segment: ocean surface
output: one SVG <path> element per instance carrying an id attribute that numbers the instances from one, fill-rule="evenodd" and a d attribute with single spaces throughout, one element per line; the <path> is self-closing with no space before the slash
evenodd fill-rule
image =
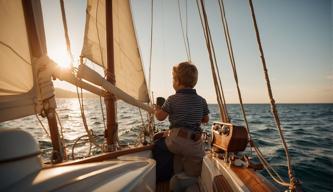
<path id="1" fill-rule="evenodd" d="M 333 191 L 333 104 L 279 104 L 278 109 L 286 140 L 288 144 L 289 150 L 292 160 L 293 169 L 297 178 L 301 180 L 304 191 L 319 191 L 326 192 Z M 259 146 L 266 158 L 282 177 L 287 178 L 287 171 L 286 160 L 280 138 L 270 111 L 270 106 L 266 104 L 246 104 L 245 107 L 252 137 Z M 62 131 L 64 136 L 64 142 L 67 147 L 67 154 L 70 159 L 73 157 L 78 158 L 86 156 L 89 148 L 89 144 L 87 137 L 77 140 L 80 137 L 86 135 L 81 116 L 79 104 L 77 99 L 58 99 L 57 102 L 58 107 L 57 112 L 61 122 Z M 146 124 L 147 116 L 145 112 L 140 113 L 139 109 L 128 105 L 119 101 L 118 109 L 119 137 L 121 144 L 135 144 L 140 142 L 139 136 L 141 132 L 143 124 Z M 50 139 L 43 129 L 36 116 L 31 116 L 20 119 L 6 122 L 0 124 L 0 128 L 20 128 L 31 133 L 39 141 L 42 154 L 43 161 L 49 161 L 49 156 L 52 150 Z M 87 122 L 88 128 L 92 129 L 97 141 L 101 143 L 103 141 L 104 125 L 102 115 L 101 104 L 99 99 L 84 99 L 84 111 Z M 243 120 L 239 105 L 232 104 L 228 106 L 228 111 L 232 122 L 235 124 L 243 125 Z M 218 106 L 214 104 L 209 105 L 210 113 L 210 124 L 202 128 L 209 132 L 211 122 L 219 120 Z M 168 123 L 167 120 L 163 122 L 155 122 L 158 129 L 168 129 Z M 40 117 L 42 123 L 48 131 L 47 121 Z M 94 148 L 90 151 L 93 155 L 101 152 L 100 151 Z M 262 174 L 268 178 L 266 171 L 262 171 Z M 75 141 L 77 141 L 73 150 L 72 148 Z M 103 109 L 104 105 L 102 101 Z"/>

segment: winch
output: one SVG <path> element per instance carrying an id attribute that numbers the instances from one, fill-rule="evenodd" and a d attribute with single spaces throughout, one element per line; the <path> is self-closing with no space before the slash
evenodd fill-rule
<path id="1" fill-rule="evenodd" d="M 237 126 L 230 123 L 216 122 L 214 122 L 212 126 L 212 134 L 213 138 L 212 143 L 213 146 L 223 150 L 226 152 L 237 152 L 244 151 L 247 145 L 248 141 L 248 134 L 246 128 L 243 126 Z"/>

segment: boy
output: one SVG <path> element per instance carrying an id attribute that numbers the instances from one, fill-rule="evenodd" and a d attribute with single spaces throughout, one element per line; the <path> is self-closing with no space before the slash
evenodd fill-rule
<path id="1" fill-rule="evenodd" d="M 200 176 L 202 160 L 204 154 L 201 137 L 201 131 L 200 124 L 209 122 L 209 110 L 205 99 L 196 94 L 196 90 L 193 89 L 197 82 L 198 78 L 198 72 L 196 66 L 187 62 L 183 62 L 173 67 L 173 87 L 177 93 L 168 97 L 162 107 L 156 106 L 155 116 L 159 121 L 163 121 L 169 115 L 170 127 L 170 134 L 165 140 L 167 148 L 174 154 L 174 174 L 184 172 L 187 176 L 194 177 Z"/>

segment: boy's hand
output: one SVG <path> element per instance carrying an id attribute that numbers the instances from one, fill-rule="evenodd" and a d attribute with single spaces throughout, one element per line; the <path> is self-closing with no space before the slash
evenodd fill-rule
<path id="1" fill-rule="evenodd" d="M 208 123 L 209 119 L 209 117 L 210 116 L 206 115 L 202 117 L 201 122 L 204 124 Z"/>
<path id="2" fill-rule="evenodd" d="M 154 109 L 155 112 L 159 110 L 161 110 L 161 106 L 155 104 L 153 105 Z"/>
<path id="3" fill-rule="evenodd" d="M 168 115 L 168 113 L 163 110 L 162 110 L 161 106 L 155 105 L 154 109 L 155 108 L 154 112 L 155 110 L 155 117 L 160 121 L 161 121 L 165 120 Z"/>

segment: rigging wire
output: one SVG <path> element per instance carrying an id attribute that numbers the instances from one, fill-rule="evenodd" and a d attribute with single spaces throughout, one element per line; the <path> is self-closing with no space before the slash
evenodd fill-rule
<path id="1" fill-rule="evenodd" d="M 56 119 L 57 119 L 60 126 L 60 134 L 61 138 L 60 136 L 60 141 L 64 149 L 64 158 L 67 159 L 66 152 L 66 148 L 65 141 L 63 133 L 63 127 L 58 114 L 55 109 Z"/>
<path id="2" fill-rule="evenodd" d="M 94 144 L 97 148 L 100 148 L 103 152 L 103 147 L 97 143 L 92 135 L 90 130 L 89 130 L 85 115 L 84 111 L 83 96 L 82 89 L 81 87 L 81 91 L 79 95 L 78 86 L 77 88 L 77 94 L 80 107 L 80 110 L 83 123 L 85 130 L 88 136 L 90 142 Z"/>
<path id="3" fill-rule="evenodd" d="M 103 151 L 103 147 L 96 143 L 89 130 L 88 127 L 84 111 L 83 101 L 83 97 L 82 88 L 81 89 L 81 99 L 80 96 L 78 87 L 76 84 L 76 90 L 80 107 L 81 115 L 84 127 L 86 131 L 89 138 L 89 141 L 99 148 Z M 73 64 L 73 56 L 71 50 L 71 46 L 68 33 L 67 21 L 66 20 L 65 8 L 63 0 L 60 0 L 61 6 L 62 17 L 65 35 L 66 39 L 67 51 L 68 53 L 71 57 L 71 62 L 72 68 L 74 71 Z M 98 0 L 96 14 L 96 18 L 97 20 L 97 15 L 99 2 Z M 82 58 L 81 56 L 80 64 L 82 64 Z M 102 61 L 103 63 L 103 59 L 102 54 L 101 52 Z M 99 32 L 98 34 L 98 40 L 99 38 Z M 98 28 L 96 25 L 97 31 L 98 29 Z M 97 21 L 96 24 L 97 25 Z"/>
<path id="4" fill-rule="evenodd" d="M 222 84 L 217 65 L 216 55 L 215 54 L 214 47 L 211 36 L 206 13 L 203 0 L 198 0 L 195 2 L 197 3 L 198 11 L 200 18 L 204 35 L 206 40 L 206 45 L 208 50 L 210 62 L 211 70 L 213 78 L 214 85 L 215 91 L 216 94 L 219 107 L 221 118 L 223 122 L 229 122 L 229 118 L 224 95 Z M 201 6 L 199 6 L 199 1 L 200 1 Z"/>
<path id="5" fill-rule="evenodd" d="M 95 25 L 97 34 L 99 49 L 101 60 L 103 67 L 104 68 L 105 68 L 104 61 L 103 53 L 102 48 L 100 37 L 100 35 L 98 25 L 98 11 L 100 0 L 97 0 L 97 3 L 95 16 L 96 20 Z M 106 70 L 105 69 L 105 74 L 109 73 Z"/>
<path id="6" fill-rule="evenodd" d="M 150 103 L 152 104 L 154 103 L 153 92 L 151 86 L 151 80 L 152 80 L 151 76 L 152 72 L 151 67 L 152 69 L 152 64 L 153 46 L 153 39 L 154 15 L 154 0 L 151 0 L 151 18 L 150 39 L 149 62 L 149 69 L 148 90 L 150 94 L 149 93 Z M 149 121 L 148 125 L 149 127 L 154 127 L 156 126 L 151 126 L 151 124 L 155 124 L 154 123 L 153 119 L 152 121 Z M 147 113 L 150 118 L 153 118 L 153 114 L 152 114 L 148 112 L 149 113 Z M 154 132 L 154 129 L 149 129 L 149 132 Z M 150 134 L 151 138 L 150 138 L 152 141 L 153 136 L 154 135 Z M 141 117 L 142 118 L 141 110 L 139 109 Z M 145 129 L 144 125 L 143 128 L 144 129 Z M 144 137 L 145 139 L 145 135 L 144 133 Z"/>
<path id="7" fill-rule="evenodd" d="M 277 172 L 269 163 L 264 157 L 264 156 L 260 150 L 259 147 L 255 146 L 254 147 L 254 148 L 258 156 L 258 158 L 270 175 L 273 180 L 278 181 L 280 181 L 277 183 L 281 183 L 280 184 L 285 186 L 289 186 L 289 183 L 286 183 L 282 178 Z M 275 176 L 270 172 L 272 171 L 275 175 Z M 276 178 L 277 177 L 279 178 Z"/>
<path id="8" fill-rule="evenodd" d="M 142 113 L 140 108 L 138 108 L 141 119 L 142 124 L 142 128 L 141 131 L 142 132 L 144 140 L 143 142 L 146 142 L 146 132 L 145 125 Z M 141 135 L 141 133 L 140 134 L 138 135 Z"/>
<path id="9" fill-rule="evenodd" d="M 189 24 L 188 19 L 188 0 L 185 0 L 186 4 L 185 8 L 186 6 L 186 39 L 188 47 L 189 56 L 189 60 L 191 63 L 191 53 L 189 40 L 188 35 L 189 37 L 188 32 L 188 22 Z"/>
<path id="10" fill-rule="evenodd" d="M 98 42 L 100 55 L 103 67 L 104 69 L 105 67 L 104 63 L 104 59 L 103 55 L 101 42 L 100 37 L 98 25 L 97 19 L 98 21 L 98 10 L 100 1 L 98 0 L 96 8 L 96 12 L 95 16 L 96 20 L 96 25 L 95 25 L 97 33 Z M 102 118 L 103 122 L 104 130 L 108 130 L 107 129 L 106 121 L 102 104 L 102 99 L 100 95 L 99 97 L 100 103 L 100 107 L 102 114 Z M 114 79 L 115 79 L 114 75 L 109 73 L 107 70 L 104 70 L 104 78 L 106 78 L 106 76 L 110 76 Z"/>
<path id="11" fill-rule="evenodd" d="M 106 127 L 106 122 L 103 106 L 102 98 L 103 97 L 99 96 L 100 107 L 102 115 L 102 119 L 104 128 L 105 131 L 107 128 L 106 129 L 107 125 Z"/>
<path id="12" fill-rule="evenodd" d="M 221 20 L 223 25 L 224 33 L 227 46 L 229 55 L 230 63 L 232 65 L 233 73 L 236 85 L 241 108 L 244 120 L 248 134 L 249 140 L 251 141 L 257 155 L 259 159 L 269 174 L 273 179 L 275 181 L 280 184 L 284 186 L 288 186 L 289 184 L 284 181 L 283 180 L 280 176 L 270 165 L 266 160 L 260 150 L 254 143 L 251 138 L 250 130 L 245 111 L 239 86 L 239 81 L 238 81 L 236 65 L 234 56 L 233 51 L 228 25 L 225 13 L 225 10 L 223 0 L 219 0 L 218 2 L 219 4 L 221 16 Z M 252 156 L 252 147 L 250 147 L 251 152 L 250 150 Z M 277 175 L 278 179 L 275 177 Z M 273 174 L 274 172 L 275 176 Z"/>
<path id="13" fill-rule="evenodd" d="M 254 27 L 256 35 L 257 41 L 257 42 L 261 56 L 260 56 L 263 67 L 265 79 L 266 81 L 267 90 L 269 95 L 270 100 L 271 108 L 274 118 L 277 129 L 278 127 L 280 137 L 282 142 L 287 160 L 288 171 L 288 175 L 290 180 L 290 184 L 289 189 L 291 190 L 295 190 L 296 184 L 296 180 L 294 176 L 291 164 L 291 159 L 289 155 L 288 148 L 284 137 L 283 132 L 280 121 L 275 102 L 273 96 L 269 78 L 268 71 L 265 59 L 261 41 L 259 32 L 256 20 L 256 18 L 253 5 L 252 0 L 249 0 L 249 4 L 251 12 Z"/>
<path id="14" fill-rule="evenodd" d="M 249 140 L 251 141 L 257 155 L 259 159 L 273 180 L 280 184 L 284 186 L 288 186 L 289 184 L 283 181 L 283 180 L 277 172 L 270 165 L 266 160 L 260 150 L 253 142 L 251 138 L 251 136 L 249 126 L 242 99 L 241 92 L 239 86 L 239 84 L 237 72 L 235 60 L 233 52 L 232 44 L 227 21 L 225 13 L 225 10 L 223 0 L 218 1 L 219 5 L 221 14 L 221 18 L 223 26 L 225 38 L 229 55 L 230 63 L 232 67 L 235 83 L 236 83 L 237 91 L 240 103 L 241 109 L 248 134 Z M 252 156 L 252 147 L 250 147 L 251 152 L 250 150 Z M 278 179 L 275 177 L 277 175 Z M 275 176 L 273 174 L 274 172 Z"/>
<path id="15" fill-rule="evenodd" d="M 252 140 L 246 114 L 243 103 L 243 101 L 240 89 L 239 84 L 236 66 L 235 60 L 233 52 L 232 44 L 230 35 L 229 30 L 228 24 L 226 16 L 224 4 L 223 0 L 218 0 L 218 2 L 220 10 L 221 19 L 223 26 L 226 43 L 227 46 L 230 63 L 232 67 L 234 79 L 236 84 L 237 91 L 241 109 L 243 115 L 244 123 L 245 121 L 245 126 L 247 130 L 249 139 L 250 141 Z M 252 147 L 250 147 L 250 152 L 252 157 Z"/>
<path id="16" fill-rule="evenodd" d="M 60 0 L 61 10 L 63 24 L 65 36 L 66 41 L 67 53 L 69 54 L 70 58 L 70 64 L 72 68 L 73 66 L 74 58 L 72 53 L 71 48 L 70 40 L 68 30 L 66 15 L 65 10 L 64 0 Z"/>
<path id="17" fill-rule="evenodd" d="M 188 61 L 192 61 L 191 60 L 190 48 L 189 43 L 187 29 L 188 22 L 187 19 L 187 0 L 186 1 L 186 24 L 185 22 L 186 26 L 186 32 L 184 29 L 182 16 L 181 11 L 181 7 L 180 0 L 178 0 L 178 4 L 179 18 L 182 32 L 183 38 L 184 43 L 186 52 L 187 58 Z"/>
<path id="18" fill-rule="evenodd" d="M 153 32 L 154 12 L 153 7 L 154 9 L 154 0 L 151 0 L 151 24 L 150 28 L 151 26 L 150 33 L 150 47 L 149 64 L 149 70 L 148 85 L 148 89 L 150 93 L 151 91 L 151 76 L 152 60 L 153 44 Z"/>
<path id="19" fill-rule="evenodd" d="M 222 97 L 222 93 L 218 93 L 220 88 L 222 92 L 224 90 L 216 84 L 221 83 L 220 75 L 218 77 L 219 82 L 217 82 L 217 76 L 216 72 L 218 71 L 215 53 L 210 32 L 203 0 L 200 0 L 201 6 L 202 11 L 200 10 L 198 0 L 197 0 L 197 4 L 200 16 L 202 26 L 204 30 L 205 37 L 210 58 L 211 62 L 211 66 L 213 75 L 214 83 L 218 100 L 220 106 L 220 110 L 223 118 L 223 113 L 227 112 L 223 109 L 221 107 L 225 106 L 225 101 Z M 242 100 L 239 87 L 236 67 L 233 55 L 230 34 L 227 25 L 224 9 L 223 5 L 223 15 L 222 12 L 222 5 L 219 1 L 221 11 L 222 21 L 224 25 L 225 34 L 229 53 L 230 60 L 233 70 L 235 81 L 237 85 L 238 94 L 242 104 Z M 282 178 L 278 174 L 269 164 L 265 159 L 259 149 L 253 143 L 253 146 L 257 154 L 259 159 L 266 169 L 273 180 L 280 184 L 284 186 L 292 186 L 288 183 L 284 182 Z M 245 120 L 247 125 L 246 127 L 248 130 L 248 124 L 246 119 L 244 107 L 242 107 L 244 117 L 245 115 Z M 278 178 L 274 177 L 273 174 L 274 173 Z M 248 132 L 249 134 L 249 129 Z M 249 137 L 250 139 L 250 134 Z"/>

